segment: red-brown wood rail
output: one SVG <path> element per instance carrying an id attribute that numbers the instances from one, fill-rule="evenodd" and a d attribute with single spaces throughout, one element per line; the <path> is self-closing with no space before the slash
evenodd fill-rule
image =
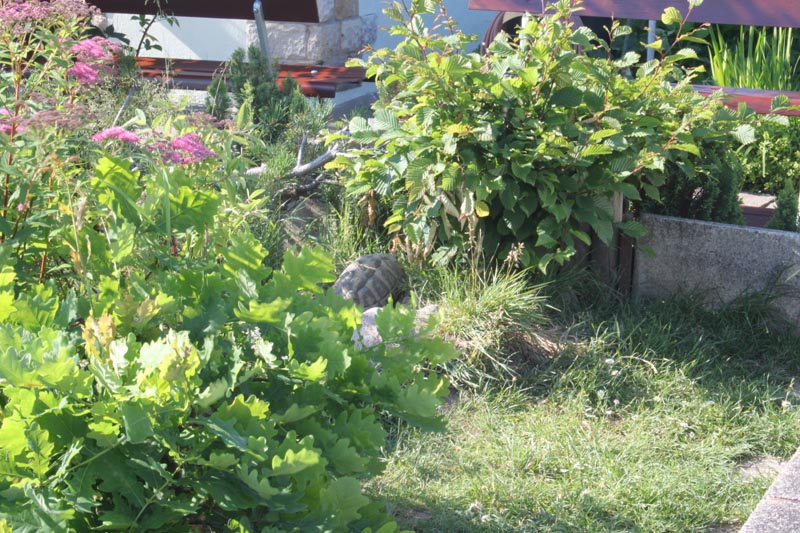
<path id="1" fill-rule="evenodd" d="M 740 103 L 745 103 L 758 114 L 768 114 L 772 112 L 771 107 L 773 99 L 780 95 L 786 96 L 789 100 L 789 106 L 800 106 L 800 92 L 778 91 L 755 89 L 750 89 L 704 85 L 692 85 L 693 89 L 701 94 L 709 95 L 716 91 L 721 90 L 725 93 L 725 102 L 729 107 L 737 108 Z M 777 114 L 791 116 L 800 116 L 800 109 L 780 109 L 773 112 Z"/>
<path id="2" fill-rule="evenodd" d="M 159 58 L 137 57 L 136 62 L 140 74 L 147 79 L 166 80 L 171 87 L 186 89 L 203 90 L 209 85 L 213 73 L 222 72 L 227 67 L 225 62 L 201 60 L 172 60 Z M 297 82 L 305 95 L 329 98 L 334 97 L 337 91 L 357 84 L 365 79 L 365 70 L 360 68 L 325 66 L 279 65 L 277 77 L 279 84 L 290 75 Z"/>

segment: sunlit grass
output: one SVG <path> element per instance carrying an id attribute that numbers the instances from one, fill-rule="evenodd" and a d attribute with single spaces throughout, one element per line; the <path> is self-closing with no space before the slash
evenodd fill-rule
<path id="1" fill-rule="evenodd" d="M 403 526 L 422 531 L 702 531 L 721 525 L 740 525 L 752 511 L 771 481 L 770 477 L 745 478 L 738 467 L 744 461 L 769 455 L 788 458 L 800 443 L 800 403 L 793 389 L 793 378 L 800 375 L 800 342 L 785 330 L 769 328 L 758 305 L 732 306 L 716 313 L 701 310 L 684 298 L 600 317 L 595 314 L 565 332 L 566 341 L 555 358 L 531 371 L 529 378 L 510 388 L 464 393 L 445 410 L 449 431 L 431 435 L 404 428 L 398 429 L 395 448 L 388 453 L 386 473 L 370 485 L 370 492 L 384 500 Z"/>

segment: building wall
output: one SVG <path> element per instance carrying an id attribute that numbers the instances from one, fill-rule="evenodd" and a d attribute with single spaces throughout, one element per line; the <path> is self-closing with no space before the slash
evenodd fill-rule
<path id="1" fill-rule="evenodd" d="M 318 0 L 322 24 L 310 25 L 295 23 L 268 23 L 270 53 L 281 61 L 303 64 L 341 64 L 348 56 L 353 57 L 366 44 L 373 43 L 376 48 L 392 46 L 400 40 L 388 34 L 387 28 L 391 22 L 380 12 L 386 3 L 377 0 Z M 253 23 L 241 20 L 224 20 L 181 17 L 178 26 L 171 26 L 163 22 L 156 23 L 150 31 L 164 51 L 143 51 L 142 55 L 192 59 L 227 60 L 233 51 L 257 42 Z M 445 0 L 445 6 L 464 32 L 482 35 L 492 17 L 492 12 L 468 10 L 466 0 Z M 134 47 L 142 36 L 138 23 L 127 13 L 108 16 L 116 30 L 125 33 Z"/>
<path id="2" fill-rule="evenodd" d="M 444 4 L 449 15 L 458 23 L 458 27 L 464 32 L 470 34 L 476 34 L 480 40 L 496 12 L 472 10 L 468 9 L 468 0 L 445 0 Z M 382 8 L 387 4 L 380 0 L 360 0 L 360 11 L 363 16 L 374 16 L 378 27 L 377 38 L 374 44 L 374 48 L 392 47 L 400 41 L 399 37 L 389 35 L 387 28 L 392 22 L 382 14 Z"/>

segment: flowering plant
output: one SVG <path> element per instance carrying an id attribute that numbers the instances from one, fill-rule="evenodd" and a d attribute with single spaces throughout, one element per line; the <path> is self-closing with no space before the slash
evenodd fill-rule
<path id="1" fill-rule="evenodd" d="M 96 10 L 81 0 L 26 1 L 0 0 L 0 80 L 6 89 L 0 92 L 0 186 L 2 190 L 2 205 L 0 209 L 0 243 L 13 247 L 18 257 L 29 259 L 20 263 L 22 279 L 43 281 L 53 266 L 52 253 L 57 236 L 52 232 L 52 227 L 63 227 L 64 205 L 70 202 L 69 194 L 74 194 L 77 178 L 86 170 L 78 158 L 69 132 L 94 120 L 85 105 L 96 86 L 113 73 L 113 56 L 120 48 L 106 39 L 88 36 L 87 27 Z"/>
<path id="2" fill-rule="evenodd" d="M 264 209 L 264 195 L 256 191 L 244 197 L 236 183 L 249 163 L 239 155 L 248 138 L 201 115 L 167 111 L 153 119 L 142 112 L 119 126 L 88 111 L 104 80 L 113 74 L 110 42 L 87 37 L 84 27 L 93 10 L 78 0 L 30 1 L 0 0 L 0 121 L 0 181 L 4 196 L 0 212 L 0 531 L 263 531 L 350 530 L 391 532 L 397 529 L 361 491 L 360 479 L 381 470 L 380 452 L 387 436 L 376 411 L 387 412 L 422 426 L 441 427 L 436 404 L 448 391 L 447 382 L 430 369 L 454 356 L 451 348 L 417 330 L 412 310 L 386 309 L 376 319 L 385 344 L 355 351 L 351 338 L 360 314 L 355 306 L 320 288 L 333 281 L 331 259 L 309 248 L 284 257 L 284 267 L 273 272 L 266 264 L 267 251 L 250 230 L 250 218 Z"/>

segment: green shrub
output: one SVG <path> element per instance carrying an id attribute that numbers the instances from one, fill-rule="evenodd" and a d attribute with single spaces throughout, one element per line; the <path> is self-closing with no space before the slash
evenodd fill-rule
<path id="1" fill-rule="evenodd" d="M 749 191 L 776 194 L 784 188 L 784 181 L 788 178 L 796 182 L 800 181 L 800 117 L 788 117 L 788 124 L 770 120 L 763 121 L 758 130 L 756 142 L 739 151 L 739 155 L 742 163 L 745 180 L 744 189 Z"/>
<path id="2" fill-rule="evenodd" d="M 660 200 L 643 202 L 642 209 L 651 213 L 701 220 L 738 224 L 743 224 L 743 219 L 739 199 L 743 175 L 741 163 L 731 143 L 717 142 L 699 144 L 700 157 L 695 156 L 682 161 L 667 163 L 664 171 L 665 183 L 659 188 Z"/>
<path id="3" fill-rule="evenodd" d="M 772 217 L 766 224 L 766 228 L 795 232 L 799 230 L 798 225 L 798 195 L 793 180 L 787 179 L 783 188 L 779 193 L 777 197 L 775 211 Z"/>
<path id="4" fill-rule="evenodd" d="M 249 46 L 246 55 L 244 48 L 234 51 L 228 64 L 228 77 L 238 105 L 248 101 L 253 108 L 254 120 L 260 127 L 260 131 L 265 140 L 276 140 L 285 130 L 287 125 L 298 116 L 308 112 L 310 104 L 291 77 L 283 81 L 282 86 L 277 85 L 276 69 L 269 58 L 264 56 L 258 46 Z"/>
<path id="5" fill-rule="evenodd" d="M 750 26 L 739 26 L 738 36 L 731 43 L 726 38 L 725 31 L 718 26 L 711 26 L 708 49 L 710 68 L 710 79 L 715 85 L 734 87 L 791 91 L 800 89 L 800 82 L 796 76 L 798 63 L 798 58 L 794 51 L 795 36 L 792 28 L 770 28 Z"/>
<path id="6" fill-rule="evenodd" d="M 231 103 L 226 81 L 223 75 L 215 74 L 212 78 L 211 82 L 207 90 L 205 105 L 205 112 L 211 115 L 218 119 L 222 119 L 226 118 L 228 109 Z"/>
<path id="7" fill-rule="evenodd" d="M 637 222 L 619 222 L 611 208 L 614 195 L 632 201 L 658 199 L 668 165 L 684 166 L 703 157 L 700 147 L 725 142 L 733 136 L 746 141 L 753 133 L 744 116 L 724 108 L 717 98 L 706 99 L 691 90 L 692 71 L 681 70 L 681 61 L 696 57 L 691 48 L 676 48 L 652 63 L 640 63 L 638 54 L 629 53 L 616 62 L 576 53 L 576 46 L 605 48 L 588 29 L 570 26 L 571 2 L 559 1 L 554 13 L 530 21 L 520 32 L 519 44 L 501 36 L 491 45 L 488 57 L 470 52 L 473 40 L 454 29 L 454 23 L 438 12 L 440 27 L 451 30 L 444 37 L 425 27 L 423 15 L 436 13 L 440 2 L 416 0 L 407 19 L 397 3 L 386 12 L 401 24 L 394 30 L 406 39 L 393 50 L 377 50 L 366 65 L 385 97 L 375 105 L 374 123 L 356 117 L 350 123 L 352 149 L 330 165 L 342 172 L 350 194 L 358 196 L 372 192 L 391 198 L 393 211 L 385 223 L 403 243 L 408 254 L 418 260 L 429 258 L 444 261 L 460 255 L 473 259 L 486 255 L 504 257 L 519 243 L 524 243 L 522 263 L 543 269 L 562 264 L 575 253 L 576 242 L 589 242 L 588 226 L 606 243 L 611 241 L 615 227 L 635 236 L 643 232 Z M 681 16 L 674 8 L 666 10 L 662 22 L 679 27 Z M 613 24 L 612 40 L 625 35 L 631 29 Z M 676 37 L 678 47 L 693 38 L 690 32 Z M 626 79 L 619 71 L 629 67 L 635 71 L 635 79 Z"/>

